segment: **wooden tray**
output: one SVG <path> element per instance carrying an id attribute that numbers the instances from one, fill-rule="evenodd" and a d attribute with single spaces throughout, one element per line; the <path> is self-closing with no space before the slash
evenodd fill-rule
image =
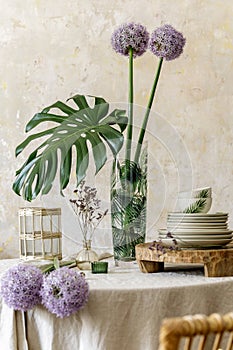
<path id="1" fill-rule="evenodd" d="M 154 273 L 164 271 L 164 263 L 196 263 L 204 265 L 204 277 L 214 277 L 233 276 L 233 248 L 205 249 L 197 249 L 167 250 L 163 253 L 155 248 L 151 247 L 153 242 L 148 243 L 140 244 L 136 246 L 136 258 L 139 265 L 141 271 L 145 273 Z"/>

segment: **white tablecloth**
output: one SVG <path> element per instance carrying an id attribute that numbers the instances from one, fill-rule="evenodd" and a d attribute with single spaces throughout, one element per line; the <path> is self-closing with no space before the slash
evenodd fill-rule
<path id="1" fill-rule="evenodd" d="M 0 307 L 0 350 L 156 350 L 158 346 L 158 337 L 160 325 L 163 318 L 195 313 L 209 314 L 215 312 L 225 313 L 233 310 L 233 277 L 209 278 L 203 277 L 203 270 L 186 270 L 148 274 L 144 274 L 140 272 L 136 263 L 128 269 L 110 267 L 108 274 L 100 274 L 96 275 L 87 272 L 86 277 L 90 287 L 90 294 L 88 302 L 84 308 L 68 318 L 59 319 L 40 306 L 24 313 L 10 309 L 1 300 Z M 0 260 L 0 274 L 13 265 L 19 262 L 18 260 Z"/>

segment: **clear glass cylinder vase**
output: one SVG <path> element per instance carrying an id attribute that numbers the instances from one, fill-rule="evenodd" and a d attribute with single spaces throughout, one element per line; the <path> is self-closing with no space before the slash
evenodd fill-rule
<path id="1" fill-rule="evenodd" d="M 121 161 L 117 158 L 113 161 L 111 177 L 111 215 L 112 233 L 114 257 L 116 265 L 119 265 L 120 260 L 125 262 L 135 260 L 135 245 L 145 242 L 146 230 L 147 189 L 147 170 L 148 148 L 146 144 L 142 149 L 138 164 L 133 161 L 125 160 Z"/>
<path id="2" fill-rule="evenodd" d="M 76 259 L 77 265 L 80 270 L 90 270 L 91 268 L 91 262 L 98 261 L 98 255 L 91 247 L 91 240 L 84 240 L 83 243 L 83 249 L 77 254 Z"/>

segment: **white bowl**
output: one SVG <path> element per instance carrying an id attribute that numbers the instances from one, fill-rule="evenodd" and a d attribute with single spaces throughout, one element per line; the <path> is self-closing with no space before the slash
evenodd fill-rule
<path id="1" fill-rule="evenodd" d="M 204 188 L 199 188 L 193 189 L 189 191 L 185 191 L 179 192 L 178 197 L 181 198 L 199 198 L 204 196 L 200 194 L 204 191 L 206 192 L 206 197 L 210 198 L 212 195 L 212 188 L 210 187 L 202 187 Z"/>
<path id="2" fill-rule="evenodd" d="M 210 210 L 212 202 L 212 198 L 208 197 L 209 198 L 178 198 L 176 206 L 176 211 L 184 213 L 208 213 L 209 209 Z M 196 211 L 195 209 L 196 207 Z"/>

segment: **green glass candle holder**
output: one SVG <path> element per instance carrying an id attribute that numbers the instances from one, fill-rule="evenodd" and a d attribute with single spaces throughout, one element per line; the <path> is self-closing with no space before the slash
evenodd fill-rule
<path id="1" fill-rule="evenodd" d="M 102 261 L 95 261 L 91 263 L 92 273 L 97 274 L 104 273 L 108 273 L 108 262 Z"/>

